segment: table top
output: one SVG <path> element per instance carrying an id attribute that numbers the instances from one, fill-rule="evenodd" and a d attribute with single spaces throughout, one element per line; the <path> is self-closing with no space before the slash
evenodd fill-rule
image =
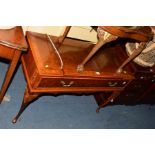
<path id="1" fill-rule="evenodd" d="M 34 32 L 27 32 L 27 39 L 34 58 L 38 69 L 40 74 L 46 75 L 59 76 L 80 76 L 97 77 L 99 76 L 105 78 L 111 77 L 124 78 L 133 78 L 129 72 L 127 71 L 123 73 L 116 74 L 116 71 L 119 66 L 124 60 L 118 53 L 122 52 L 120 46 L 111 47 L 111 46 L 104 47 L 99 51 L 97 53 L 92 59 L 92 60 L 87 63 L 83 72 L 81 73 L 77 72 L 76 68 L 78 64 L 80 64 L 90 51 L 93 48 L 94 44 L 90 42 L 73 39 L 67 38 L 65 38 L 64 42 L 59 46 L 58 47 L 57 41 L 57 37 L 51 36 L 50 37 L 54 43 L 54 47 L 49 40 L 48 36 L 45 34 L 41 34 Z M 115 56 L 118 55 L 117 57 Z"/>

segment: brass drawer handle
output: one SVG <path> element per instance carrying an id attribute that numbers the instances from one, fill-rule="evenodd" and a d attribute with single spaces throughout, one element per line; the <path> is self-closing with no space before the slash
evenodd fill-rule
<path id="1" fill-rule="evenodd" d="M 117 82 L 108 82 L 108 85 L 111 87 L 113 87 L 117 85 L 119 83 Z"/>
<path id="2" fill-rule="evenodd" d="M 124 85 L 128 82 L 126 81 L 122 82 L 122 84 Z"/>
<path id="3" fill-rule="evenodd" d="M 69 87 L 73 85 L 74 83 L 74 81 L 70 81 L 69 84 L 66 84 L 65 81 L 61 81 L 60 83 L 61 83 L 63 87 Z"/>

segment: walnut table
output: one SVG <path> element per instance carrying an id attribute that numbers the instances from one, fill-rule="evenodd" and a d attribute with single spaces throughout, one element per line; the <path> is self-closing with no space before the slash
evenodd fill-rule
<path id="1" fill-rule="evenodd" d="M 81 94 L 103 92 L 110 92 L 110 94 L 104 102 L 98 107 L 97 111 L 106 104 L 113 98 L 117 96 L 127 85 L 133 78 L 128 72 L 124 72 L 119 74 L 116 71 L 118 67 L 124 60 L 121 56 L 116 57 L 116 51 L 122 50 L 119 45 L 103 47 L 85 66 L 85 70 L 83 72 L 79 72 L 76 70 L 78 66 L 94 46 L 94 44 L 90 42 L 67 38 L 65 38 L 61 45 L 58 41 L 58 37 L 50 36 L 45 35 L 47 34 L 41 34 L 33 32 L 27 32 L 27 40 L 29 45 L 29 49 L 28 53 L 22 56 L 22 60 L 23 70 L 26 78 L 27 84 L 25 91 L 24 98 L 19 112 L 13 120 L 12 122 L 15 123 L 21 114 L 30 103 L 41 95 L 47 93 L 55 94 L 59 94 L 63 93 L 68 94 L 78 93 Z"/>

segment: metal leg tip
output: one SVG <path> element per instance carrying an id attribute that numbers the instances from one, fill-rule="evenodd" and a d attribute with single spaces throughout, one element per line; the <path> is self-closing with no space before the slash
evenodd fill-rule
<path id="1" fill-rule="evenodd" d="M 15 117 L 12 121 L 13 125 L 14 124 L 18 121 L 17 120 Z"/>
<path id="2" fill-rule="evenodd" d="M 96 111 L 96 113 L 99 113 L 100 109 L 101 108 L 97 108 Z"/>
<path id="3" fill-rule="evenodd" d="M 117 70 L 117 73 L 121 73 L 122 72 L 122 68 L 121 68 Z"/>

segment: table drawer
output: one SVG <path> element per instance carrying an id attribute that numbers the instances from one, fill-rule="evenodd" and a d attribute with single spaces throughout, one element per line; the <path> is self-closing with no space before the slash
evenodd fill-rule
<path id="1" fill-rule="evenodd" d="M 88 78 L 90 79 L 84 78 L 74 78 L 76 79 L 72 78 L 43 78 L 40 82 L 38 86 L 38 87 L 42 88 L 53 87 L 125 87 L 126 85 L 129 81 L 127 80 L 112 80 L 114 79 L 110 80 L 111 79 L 105 80 L 104 78 L 104 80 L 92 78 L 93 79 Z"/>

